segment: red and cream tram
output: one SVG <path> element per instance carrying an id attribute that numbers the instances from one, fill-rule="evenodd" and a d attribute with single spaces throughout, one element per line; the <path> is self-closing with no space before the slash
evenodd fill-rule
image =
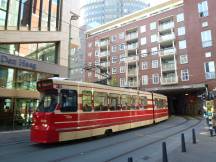
<path id="1" fill-rule="evenodd" d="M 120 88 L 96 84 L 80 82 L 74 82 L 66 79 L 53 78 L 37 82 L 37 88 L 41 95 L 40 102 L 37 111 L 33 115 L 33 123 L 31 129 L 31 141 L 38 143 L 51 143 L 89 137 L 134 128 L 159 122 L 168 119 L 168 114 L 167 99 L 164 95 L 146 92 L 130 89 Z"/>

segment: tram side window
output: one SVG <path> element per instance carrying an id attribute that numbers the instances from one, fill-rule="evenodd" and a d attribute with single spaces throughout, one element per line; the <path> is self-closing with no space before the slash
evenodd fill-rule
<path id="1" fill-rule="evenodd" d="M 131 96 L 131 109 L 136 109 L 137 96 Z"/>
<path id="2" fill-rule="evenodd" d="M 62 97 L 61 100 L 62 105 L 61 110 L 63 112 L 76 112 L 77 110 L 77 91 L 73 90 L 66 90 L 65 89 L 61 90 Z"/>
<path id="3" fill-rule="evenodd" d="M 147 105 L 147 97 L 145 96 L 141 96 L 140 99 L 141 104 L 140 102 L 140 108 L 142 109 L 146 109 L 145 108 Z"/>
<path id="4" fill-rule="evenodd" d="M 82 109 L 84 112 L 88 112 L 92 111 L 92 95 L 91 91 L 82 91 L 82 106 L 83 104 Z"/>
<path id="5" fill-rule="evenodd" d="M 127 110 L 128 108 L 128 100 L 126 99 L 130 96 L 125 95 L 121 95 L 121 104 L 122 110 Z"/>
<path id="6" fill-rule="evenodd" d="M 108 98 L 107 93 L 97 92 L 95 92 L 94 95 L 94 110 L 97 111 L 107 111 L 108 109 L 108 105 L 107 100 Z"/>
<path id="7" fill-rule="evenodd" d="M 109 95 L 110 103 L 109 107 L 111 111 L 120 110 L 120 104 L 119 106 L 120 100 L 120 96 L 116 94 L 111 94 Z"/>

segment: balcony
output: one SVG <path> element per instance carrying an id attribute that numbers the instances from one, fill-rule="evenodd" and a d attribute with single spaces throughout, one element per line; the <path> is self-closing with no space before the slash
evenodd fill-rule
<path id="1" fill-rule="evenodd" d="M 135 68 L 133 69 L 128 69 L 128 77 L 132 77 L 137 76 L 137 69 Z"/>
<path id="2" fill-rule="evenodd" d="M 176 69 L 175 66 L 175 64 L 173 63 L 162 63 L 162 71 L 172 71 Z"/>
<path id="3" fill-rule="evenodd" d="M 135 81 L 129 81 L 128 84 L 129 87 L 137 87 L 137 82 Z"/>
<path id="4" fill-rule="evenodd" d="M 173 29 L 174 27 L 174 22 L 169 22 L 167 23 L 161 24 L 159 27 L 159 31 L 164 31 L 169 29 Z"/>
<path id="5" fill-rule="evenodd" d="M 168 85 L 177 84 L 178 82 L 178 77 L 176 76 L 173 76 L 169 77 L 161 77 L 161 85 Z"/>
<path id="6" fill-rule="evenodd" d="M 100 63 L 100 66 L 105 68 L 110 66 L 110 62 L 102 62 L 104 63 Z"/>
<path id="7" fill-rule="evenodd" d="M 129 41 L 138 39 L 138 32 L 134 32 L 136 33 L 127 34 L 126 37 L 126 41 Z"/>
<path id="8" fill-rule="evenodd" d="M 127 57 L 126 60 L 129 64 L 130 63 L 134 62 L 139 61 L 139 56 L 135 55 L 137 56 Z"/>
<path id="9" fill-rule="evenodd" d="M 127 45 L 127 50 L 134 50 L 138 48 L 138 43 L 135 43 Z"/>
<path id="10" fill-rule="evenodd" d="M 159 37 L 159 43 L 161 43 L 175 40 L 175 35 L 172 31 L 172 33 L 164 35 Z"/>
<path id="11" fill-rule="evenodd" d="M 104 51 L 99 53 L 99 57 L 106 57 L 110 55 L 110 52 L 108 51 Z"/>
<path id="12" fill-rule="evenodd" d="M 176 48 L 169 48 L 167 49 L 161 50 L 159 55 L 162 57 L 166 56 L 175 55 L 176 51 Z"/>
<path id="13" fill-rule="evenodd" d="M 103 47 L 108 46 L 109 42 L 108 40 L 105 40 L 100 42 L 100 47 Z"/>

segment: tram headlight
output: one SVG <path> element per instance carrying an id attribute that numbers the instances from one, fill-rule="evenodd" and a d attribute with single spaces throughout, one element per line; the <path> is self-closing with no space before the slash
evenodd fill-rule
<path id="1" fill-rule="evenodd" d="M 49 125 L 44 123 L 41 125 L 45 128 L 49 127 L 47 126 Z"/>

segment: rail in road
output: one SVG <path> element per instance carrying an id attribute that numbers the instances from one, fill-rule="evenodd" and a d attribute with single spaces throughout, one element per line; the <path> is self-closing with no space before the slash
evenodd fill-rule
<path id="1" fill-rule="evenodd" d="M 50 153 L 50 157 L 46 161 L 54 162 L 61 161 L 82 161 L 81 159 L 85 156 L 89 156 L 89 155 L 98 153 L 103 150 L 113 150 L 113 148 L 117 148 L 125 145 L 129 143 L 135 143 L 146 138 L 150 139 L 143 143 L 138 142 L 138 144 L 133 144 L 134 147 L 131 147 L 125 151 L 113 153 L 115 154 L 111 156 L 104 157 L 104 159 L 98 161 L 108 162 L 113 161 L 136 151 L 144 148 L 154 144 L 165 139 L 180 133 L 197 125 L 201 122 L 201 119 L 187 118 L 183 120 L 175 120 L 179 118 L 174 117 L 166 121 L 153 126 L 149 126 L 145 128 L 140 128 L 122 132 L 112 135 L 108 137 L 101 137 L 71 141 L 58 144 L 47 145 L 35 144 L 30 143 L 29 140 L 17 141 L 8 143 L 8 145 L 5 143 L 0 145 L 0 150 L 3 149 L 14 150 L 10 152 L 1 152 L 0 156 L 3 155 L 5 160 L 7 156 L 11 156 L 11 154 L 19 156 L 16 161 L 23 155 L 24 156 L 32 154 L 32 156 L 36 155 L 43 155 L 45 151 Z M 70 148 L 71 152 L 67 152 L 61 153 L 61 151 L 65 148 Z M 52 157 L 51 151 L 57 155 Z M 166 133 L 167 130 L 172 133 Z M 20 148 L 16 151 L 15 148 Z"/>

